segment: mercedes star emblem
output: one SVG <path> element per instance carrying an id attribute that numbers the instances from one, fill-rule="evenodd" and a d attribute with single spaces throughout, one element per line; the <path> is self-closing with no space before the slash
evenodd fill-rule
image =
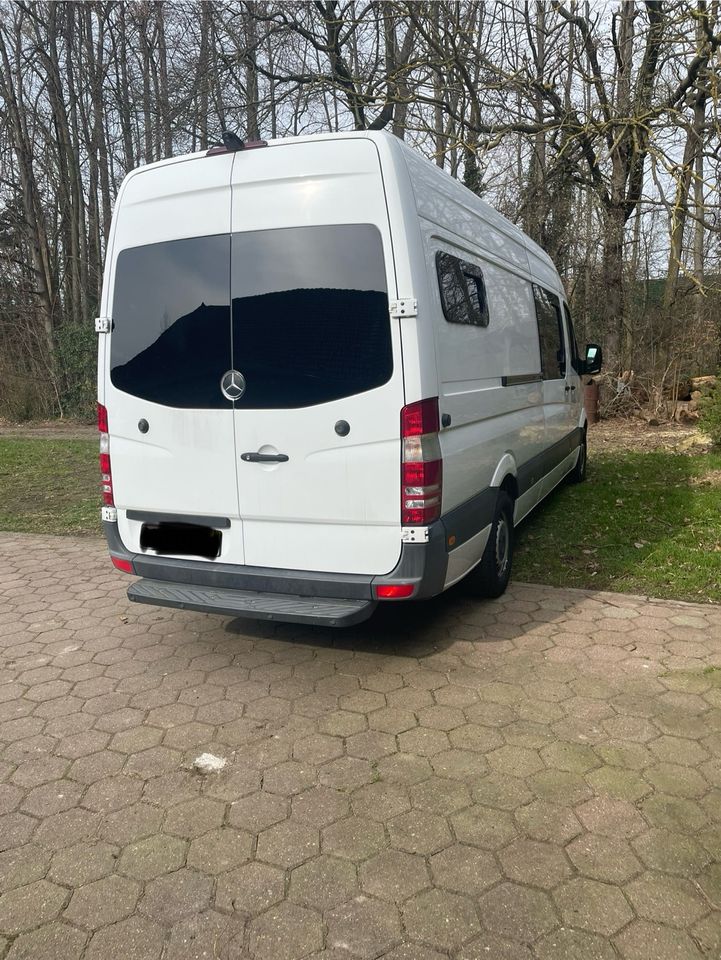
<path id="1" fill-rule="evenodd" d="M 239 371 L 232 369 L 225 373 L 220 382 L 222 394 L 231 401 L 237 401 L 244 394 L 246 387 L 246 382 L 244 377 Z"/>

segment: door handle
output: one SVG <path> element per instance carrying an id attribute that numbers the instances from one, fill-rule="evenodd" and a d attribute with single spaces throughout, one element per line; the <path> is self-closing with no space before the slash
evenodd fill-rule
<path id="1" fill-rule="evenodd" d="M 289 460 L 289 456 L 281 453 L 277 454 L 263 454 L 255 452 L 246 452 L 241 454 L 241 458 L 244 462 L 267 463 L 275 463 L 286 462 Z"/>

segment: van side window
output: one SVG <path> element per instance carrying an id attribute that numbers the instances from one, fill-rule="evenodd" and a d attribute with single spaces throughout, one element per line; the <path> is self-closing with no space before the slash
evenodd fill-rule
<path id="1" fill-rule="evenodd" d="M 534 283 L 533 292 L 539 333 L 542 373 L 543 380 L 557 380 L 565 377 L 566 362 L 560 308 L 560 302 L 558 297 Z"/>
<path id="2" fill-rule="evenodd" d="M 442 304 L 444 315 L 448 322 L 485 327 L 489 325 L 489 312 L 482 270 L 470 262 L 461 260 L 447 253 L 439 251 L 436 255 L 436 265 Z"/>
<path id="3" fill-rule="evenodd" d="M 576 372 L 579 372 L 579 356 L 576 338 L 573 324 L 570 312 L 568 306 L 564 302 L 563 306 L 564 314 L 567 327 L 568 340 L 571 356 L 571 365 Z"/>

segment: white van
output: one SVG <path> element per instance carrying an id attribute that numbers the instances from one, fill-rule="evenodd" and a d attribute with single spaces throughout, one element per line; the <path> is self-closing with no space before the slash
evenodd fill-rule
<path id="1" fill-rule="evenodd" d="M 472 193 L 390 134 L 360 132 L 287 139 L 175 158 L 134 170 L 119 192 L 109 240 L 99 335 L 99 414 L 104 528 L 115 567 L 141 577 L 127 592 L 133 601 L 239 616 L 341 626 L 367 619 L 379 601 L 435 597 L 463 577 L 478 595 L 499 596 L 511 572 L 514 526 L 566 476 L 582 480 L 587 459 L 581 375 L 600 369 L 600 349 L 594 345 L 579 359 L 563 287 L 550 258 L 523 233 Z"/>

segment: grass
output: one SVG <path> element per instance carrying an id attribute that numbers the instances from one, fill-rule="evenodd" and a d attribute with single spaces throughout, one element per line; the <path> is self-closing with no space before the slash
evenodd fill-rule
<path id="1" fill-rule="evenodd" d="M 656 451 L 640 453 L 616 452 L 589 458 L 588 479 L 583 485 L 560 487 L 519 530 L 514 575 L 516 579 L 555 585 L 627 592 L 664 598 L 697 601 L 721 601 L 721 454 L 684 454 Z"/>
<path id="2" fill-rule="evenodd" d="M 519 529 L 514 575 L 515 579 L 552 585 L 631 592 L 659 597 L 697 601 L 721 601 L 721 454 L 684 454 L 664 451 L 642 452 L 612 452 L 591 456 L 587 481 L 579 486 L 562 486 Z M 0 531 L 98 536 L 100 499 L 96 440 L 0 438 Z"/>
<path id="3" fill-rule="evenodd" d="M 101 531 L 100 520 L 100 487 L 97 440 L 0 438 L 0 530 L 28 533 L 79 535 L 99 535 Z"/>

